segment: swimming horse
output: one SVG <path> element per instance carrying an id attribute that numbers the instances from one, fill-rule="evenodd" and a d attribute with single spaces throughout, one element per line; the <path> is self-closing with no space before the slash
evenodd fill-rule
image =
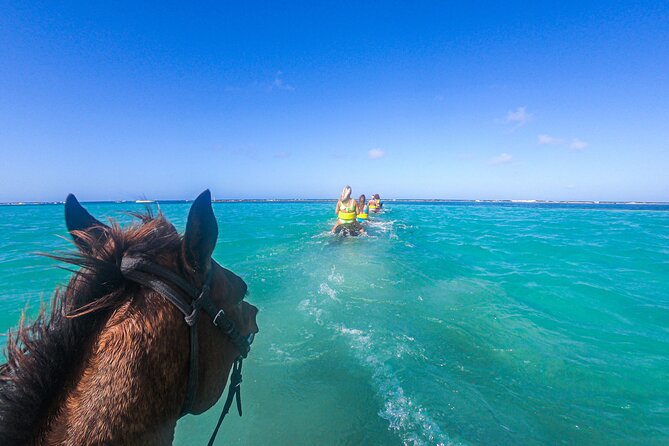
<path id="1" fill-rule="evenodd" d="M 258 309 L 244 301 L 248 285 L 240 278 L 211 259 L 218 235 L 218 226 L 212 209 L 210 191 L 205 191 L 192 203 L 183 237 L 162 214 L 134 214 L 140 220 L 125 230 L 112 220 L 108 227 L 92 217 L 71 194 L 65 204 L 66 225 L 79 252 L 51 257 L 78 267 L 65 289 L 55 291 L 49 317 L 43 306 L 35 322 L 29 325 L 22 318 L 17 332 L 8 334 L 6 364 L 0 365 L 0 445 L 44 444 L 49 445 L 164 445 L 172 443 L 177 419 L 186 414 L 201 414 L 215 404 L 223 392 L 231 369 L 230 388 L 223 417 L 235 397 L 241 414 L 239 392 L 242 359 L 248 354 L 253 335 L 259 331 L 255 320 Z"/>

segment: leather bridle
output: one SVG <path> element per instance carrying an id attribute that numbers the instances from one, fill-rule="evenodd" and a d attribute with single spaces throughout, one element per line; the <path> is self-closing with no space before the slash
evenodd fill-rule
<path id="1" fill-rule="evenodd" d="M 122 258 L 121 267 L 121 272 L 126 279 L 147 287 L 153 290 L 165 298 L 184 314 L 184 320 L 189 327 L 190 337 L 189 369 L 186 395 L 181 411 L 181 416 L 189 414 L 196 394 L 198 386 L 198 343 L 197 324 L 201 310 L 209 315 L 214 325 L 226 336 L 231 340 L 240 354 L 233 365 L 228 394 L 223 411 L 208 444 L 212 445 L 222 421 L 228 411 L 235 397 L 239 414 L 242 415 L 240 388 L 242 378 L 241 374 L 242 362 L 248 355 L 254 335 L 242 336 L 233 320 L 226 315 L 223 309 L 216 306 L 210 298 L 213 266 L 209 271 L 203 286 L 198 289 L 180 276 L 166 268 L 149 261 L 141 257 L 128 256 Z M 176 285 L 182 292 L 177 291 L 171 284 Z"/>

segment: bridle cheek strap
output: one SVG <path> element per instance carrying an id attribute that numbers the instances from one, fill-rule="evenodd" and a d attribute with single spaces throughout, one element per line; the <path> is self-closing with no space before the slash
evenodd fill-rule
<path id="1" fill-rule="evenodd" d="M 210 289 L 212 278 L 211 269 L 202 288 L 198 289 L 181 277 L 168 269 L 139 257 L 128 257 L 122 258 L 121 267 L 121 272 L 126 279 L 147 287 L 153 290 L 165 298 L 184 314 L 184 319 L 189 327 L 190 336 L 189 369 L 186 395 L 181 412 L 181 416 L 189 413 L 196 395 L 198 386 L 198 367 L 199 361 L 197 323 L 199 318 L 200 310 L 204 310 L 211 318 L 214 325 L 231 340 L 240 353 L 233 366 L 227 400 L 215 430 L 208 445 L 212 445 L 216 435 L 223 419 L 228 412 L 234 398 L 236 398 L 238 411 L 241 417 L 242 412 L 240 390 L 242 361 L 248 354 L 250 350 L 249 341 L 241 335 L 234 322 L 222 310 L 214 305 L 210 297 Z M 188 295 L 191 299 L 184 299 L 183 295 L 170 285 L 166 280 L 176 285 Z"/>

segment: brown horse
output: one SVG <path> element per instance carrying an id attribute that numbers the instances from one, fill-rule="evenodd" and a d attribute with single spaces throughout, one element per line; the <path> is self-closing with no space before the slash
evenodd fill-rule
<path id="1" fill-rule="evenodd" d="M 176 424 L 182 413 L 189 383 L 189 369 L 197 370 L 197 386 L 188 411 L 195 414 L 204 412 L 215 404 L 223 392 L 231 367 L 240 355 L 238 346 L 216 326 L 208 314 L 202 314 L 192 325 L 198 339 L 196 352 L 190 353 L 189 325 L 184 322 L 184 315 L 160 293 L 140 282 L 129 280 L 122 270 L 123 258 L 140 257 L 181 278 L 195 289 L 207 289 L 212 303 L 230 320 L 242 337 L 258 332 L 256 321 L 257 308 L 243 301 L 247 287 L 242 279 L 217 264 L 211 257 L 218 235 L 218 226 L 213 213 L 209 191 L 205 191 L 194 202 L 189 213 L 186 231 L 182 238 L 161 213 L 136 215 L 141 221 L 124 230 L 114 221 L 109 227 L 94 219 L 71 194 L 65 205 L 66 224 L 78 249 L 76 254 L 52 257 L 78 266 L 66 289 L 55 291 L 49 318 L 43 309 L 34 324 L 26 325 L 22 318 L 17 334 L 8 334 L 7 363 L 0 366 L 0 444 L 90 445 L 95 444 L 154 445 L 171 444 Z M 189 357 L 197 358 L 196 367 L 191 367 Z"/>

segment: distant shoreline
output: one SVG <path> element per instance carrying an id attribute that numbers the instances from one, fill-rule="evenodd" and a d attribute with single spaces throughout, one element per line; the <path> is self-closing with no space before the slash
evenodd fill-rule
<path id="1" fill-rule="evenodd" d="M 485 199 L 472 200 L 458 199 L 417 199 L 390 198 L 381 200 L 384 202 L 393 203 L 470 203 L 475 204 L 479 203 L 488 204 L 525 204 L 530 205 L 534 204 L 589 205 L 646 205 L 669 206 L 669 202 L 641 201 L 614 201 L 566 200 L 562 201 L 558 200 L 530 200 L 508 199 L 495 200 Z M 213 203 L 335 203 L 337 199 L 214 199 Z M 164 204 L 175 203 L 188 203 L 194 200 L 95 200 L 93 201 L 85 201 L 85 203 L 114 204 L 147 204 L 160 203 Z M 0 202 L 0 206 L 19 206 L 42 205 L 62 205 L 65 201 L 17 201 L 15 202 Z"/>

